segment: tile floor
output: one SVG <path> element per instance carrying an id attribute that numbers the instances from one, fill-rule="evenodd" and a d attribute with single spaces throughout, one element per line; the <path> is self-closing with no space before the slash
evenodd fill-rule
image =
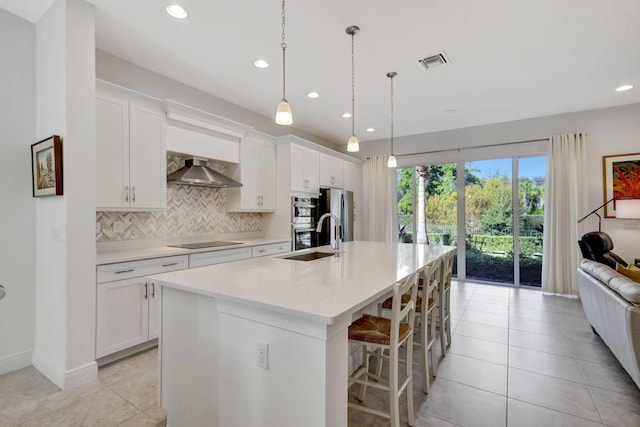
<path id="1" fill-rule="evenodd" d="M 157 406 L 158 351 L 154 348 L 106 366 L 99 369 L 98 380 L 67 391 L 61 391 L 34 368 L 30 367 L 0 376 L 0 427 L 45 427 L 97 426 L 147 427 L 166 426 L 166 412 Z"/>
<path id="2" fill-rule="evenodd" d="M 640 426 L 640 391 L 599 338 L 593 335 L 584 315 L 579 301 L 560 297 L 545 296 L 540 291 L 466 283 L 453 282 L 452 287 L 452 318 L 453 342 L 445 357 L 440 357 L 437 375 L 428 396 L 422 393 L 420 366 L 415 366 L 414 397 L 416 412 L 415 426 L 444 427 L 448 426 L 493 427 L 563 426 L 570 427 L 612 426 L 619 427 Z M 64 392 L 60 391 L 33 368 L 26 368 L 0 377 L 0 426 L 166 426 L 166 413 L 157 406 L 157 350 L 153 349 L 101 368 L 98 381 Z M 349 427 L 388 426 L 388 420 L 350 409 Z M 374 391 L 367 393 L 365 404 L 386 407 L 386 394 Z M 406 410 L 404 404 L 400 412 L 406 424 Z M 355 385 L 350 392 L 351 399 L 358 390 Z"/>
<path id="3" fill-rule="evenodd" d="M 439 354 L 439 367 L 429 395 L 422 393 L 421 367 L 414 364 L 414 386 L 415 426 L 510 427 L 550 426 L 583 427 L 609 426 L 622 427 L 640 426 L 640 391 L 599 337 L 593 335 L 579 300 L 545 295 L 541 291 L 467 283 L 454 283 L 452 287 L 452 344 L 444 358 Z M 387 420 L 360 411 L 349 409 L 349 427 L 389 426 Z M 387 408 L 387 393 L 375 390 L 366 394 L 365 404 Z M 406 423 L 406 405 L 401 403 L 401 422 Z M 350 399 L 355 399 L 359 385 L 354 385 L 350 391 Z"/>

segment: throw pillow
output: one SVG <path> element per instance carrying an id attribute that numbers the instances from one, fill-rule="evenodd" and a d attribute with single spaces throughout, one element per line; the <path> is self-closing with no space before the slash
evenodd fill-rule
<path id="1" fill-rule="evenodd" d="M 634 281 L 639 282 L 640 282 L 640 268 L 630 264 L 628 267 L 624 267 L 624 266 L 620 264 L 616 264 L 616 271 L 624 275 Z"/>

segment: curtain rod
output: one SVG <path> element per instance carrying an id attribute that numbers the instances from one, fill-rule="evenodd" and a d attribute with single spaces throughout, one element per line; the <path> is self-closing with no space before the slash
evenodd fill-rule
<path id="1" fill-rule="evenodd" d="M 428 154 L 432 154 L 451 151 L 456 151 L 460 152 L 461 150 L 472 149 L 510 145 L 520 144 L 533 142 L 537 142 L 548 141 L 550 138 L 540 138 L 536 139 L 526 140 L 520 141 L 516 141 L 501 143 L 492 144 L 472 147 L 463 147 L 446 149 L 420 152 L 401 154 L 396 154 L 396 157 L 404 157 L 411 156 Z M 366 159 L 370 159 L 370 157 L 366 157 Z"/>

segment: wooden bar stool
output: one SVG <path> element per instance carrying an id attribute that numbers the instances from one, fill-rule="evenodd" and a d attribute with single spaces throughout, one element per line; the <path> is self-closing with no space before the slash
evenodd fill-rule
<path id="1" fill-rule="evenodd" d="M 394 302 L 391 308 L 391 318 L 368 315 L 364 315 L 349 326 L 348 331 L 349 342 L 363 345 L 363 360 L 361 366 L 349 377 L 349 387 L 355 383 L 361 384 L 361 391 L 358 400 L 363 401 L 368 386 L 388 391 L 390 408 L 388 413 L 351 402 L 347 403 L 349 407 L 390 419 L 392 427 L 400 426 L 399 415 L 399 405 L 400 397 L 405 391 L 407 400 L 408 423 L 411 427 L 414 422 L 413 391 L 412 362 L 412 351 L 406 351 L 405 369 L 405 379 L 399 385 L 399 350 L 402 345 L 407 344 L 407 349 L 411 349 L 413 345 L 415 310 L 417 295 L 417 272 L 393 286 L 393 292 Z M 371 356 L 388 361 L 389 371 L 388 381 L 369 371 L 369 360 Z M 401 298 L 405 294 L 409 295 L 404 305 Z"/>
<path id="2" fill-rule="evenodd" d="M 416 322 L 415 331 L 417 339 L 414 339 L 414 345 L 420 348 L 422 369 L 423 389 L 424 393 L 428 394 L 430 386 L 429 363 L 429 353 L 431 361 L 431 373 L 435 378 L 437 370 L 437 362 L 435 340 L 436 342 L 436 305 L 437 297 L 441 275 L 441 260 L 437 259 L 428 265 L 420 272 L 419 279 L 418 296 L 416 302 Z M 393 297 L 390 297 L 378 306 L 379 316 L 382 316 L 383 311 L 391 309 Z M 403 295 L 403 303 L 408 299 L 408 295 Z"/>
<path id="3" fill-rule="evenodd" d="M 452 273 L 454 257 L 454 250 L 442 257 L 441 279 L 439 284 L 438 297 L 438 310 L 439 332 L 442 356 L 445 356 L 446 351 L 446 347 L 450 346 L 452 338 L 451 331 L 451 317 L 450 296 Z M 446 345 L 445 342 L 445 336 L 446 338 Z"/>

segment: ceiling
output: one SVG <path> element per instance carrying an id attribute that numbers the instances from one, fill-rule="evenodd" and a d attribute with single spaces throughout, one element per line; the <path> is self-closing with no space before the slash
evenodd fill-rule
<path id="1" fill-rule="evenodd" d="M 394 70 L 395 137 L 640 102 L 640 0 L 540 0 L 535 2 L 507 0 L 406 0 L 399 2 L 360 0 L 289 0 L 286 5 L 287 67 L 286 95 L 294 113 L 294 126 L 335 144 L 345 143 L 351 132 L 351 120 L 340 116 L 351 109 L 351 38 L 344 31 L 351 24 L 362 28 L 355 38 L 356 133 L 361 141 L 384 139 L 390 136 L 390 86 L 386 73 Z M 266 116 L 273 116 L 282 94 L 281 37 L 281 2 L 274 0 L 174 0 L 186 8 L 190 16 L 184 20 L 173 19 L 163 10 L 170 0 L 88 0 L 96 6 L 96 46 L 102 50 Z M 36 23 L 53 0 L 0 0 L 0 7 Z M 451 63 L 427 70 L 418 65 L 418 59 L 444 51 Z M 267 59 L 272 65 L 264 71 L 253 66 L 254 59 Z M 636 88 L 625 92 L 614 91 L 621 84 L 635 84 Z M 321 95 L 315 100 L 305 96 L 312 89 Z M 376 132 L 365 132 L 366 127 L 374 127 Z"/>

